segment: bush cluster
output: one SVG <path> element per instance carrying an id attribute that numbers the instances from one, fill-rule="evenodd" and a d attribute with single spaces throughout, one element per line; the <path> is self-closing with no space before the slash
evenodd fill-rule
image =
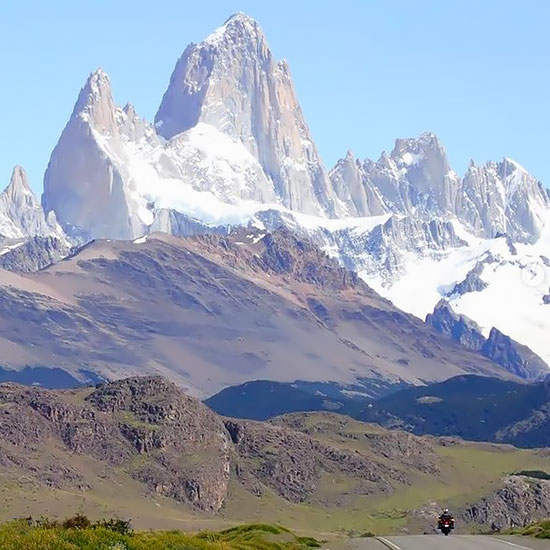
<path id="1" fill-rule="evenodd" d="M 134 532 L 130 527 L 130 522 L 114 518 L 93 522 L 81 513 L 64 520 L 55 520 L 43 517 L 38 519 L 26 518 L 0 525 L 0 550 L 7 550 L 310 550 L 321 545 L 314 539 L 297 536 L 282 527 L 262 524 L 241 526 L 220 532 L 205 532 L 197 534 L 191 534 L 178 531 L 156 531 Z"/>

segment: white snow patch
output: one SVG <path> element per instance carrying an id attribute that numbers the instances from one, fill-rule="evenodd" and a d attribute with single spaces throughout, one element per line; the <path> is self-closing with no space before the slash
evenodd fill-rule
<path id="1" fill-rule="evenodd" d="M 17 243 L 10 245 L 8 245 L 4 247 L 0 250 L 0 256 L 2 256 L 13 250 L 18 248 L 25 244 L 24 241 L 22 242 Z"/>

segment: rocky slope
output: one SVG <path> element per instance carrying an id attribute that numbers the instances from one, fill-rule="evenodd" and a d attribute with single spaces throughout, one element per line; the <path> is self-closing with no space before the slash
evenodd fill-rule
<path id="1" fill-rule="evenodd" d="M 13 171 L 9 185 L 0 194 L 0 268 L 13 270 L 32 271 L 39 269 L 56 261 L 68 254 L 70 245 L 66 236 L 57 222 L 55 215 L 52 211 L 46 216 L 39 201 L 30 188 L 25 170 L 21 166 L 16 166 Z"/>
<path id="2" fill-rule="evenodd" d="M 260 496 L 269 490 L 290 502 L 307 501 L 314 495 L 323 474 L 344 475 L 354 480 L 359 494 L 389 493 L 393 491 L 392 483 L 402 483 L 411 480 L 407 469 L 426 469 L 423 460 L 399 462 L 398 450 L 391 450 L 393 466 L 386 464 L 382 456 L 378 458 L 336 447 L 295 430 L 284 424 L 261 424 L 224 420 L 199 402 L 185 395 L 175 386 L 158 377 L 119 380 L 90 390 L 56 392 L 8 384 L 0 384 L 0 400 L 2 411 L 0 418 L 0 468 L 30 475 L 38 483 L 55 488 L 89 490 L 94 482 L 72 464 L 71 455 L 84 456 L 102 463 L 109 475 L 123 468 L 152 494 L 162 495 L 207 513 L 217 513 L 228 497 L 230 483 L 237 483 L 252 495 Z M 429 444 L 410 436 L 408 444 L 425 455 L 432 473 L 437 472 L 437 458 Z M 389 435 L 380 438 L 372 445 L 390 449 L 403 444 Z"/>
<path id="3" fill-rule="evenodd" d="M 91 372 L 109 379 L 134 374 L 163 373 L 199 395 L 215 393 L 224 387 L 256 379 L 285 381 L 306 380 L 334 382 L 373 396 L 390 385 L 438 380 L 465 373 L 510 377 L 503 368 L 466 349 L 414 317 L 402 313 L 364 284 L 355 273 L 345 270 L 309 242 L 299 239 L 286 229 L 269 235 L 262 231 L 241 230 L 227 236 L 213 235 L 179 238 L 159 234 L 133 242 L 96 241 L 84 247 L 65 260 L 37 273 L 24 275 L 3 272 L 0 284 L 0 334 L 4 368 L 60 367 L 76 378 L 86 379 Z"/>
<path id="4" fill-rule="evenodd" d="M 484 337 L 478 325 L 463 315 L 457 315 L 447 301 L 442 300 L 437 305 L 433 313 L 426 316 L 426 322 L 442 333 L 450 336 L 470 350 L 477 351 L 509 371 L 526 380 L 533 381 L 545 378 L 548 374 L 548 365 L 527 347 L 520 344 L 493 327 L 488 338 Z"/>
<path id="5" fill-rule="evenodd" d="M 403 517 L 409 517 L 411 529 L 419 524 L 412 511 L 432 498 L 435 487 L 442 499 L 449 490 L 449 481 L 453 476 L 461 482 L 448 493 L 472 503 L 481 494 L 491 495 L 499 485 L 503 467 L 499 458 L 505 455 L 505 468 L 520 466 L 540 469 L 548 458 L 532 451 L 518 451 L 506 447 L 466 444 L 386 430 L 333 414 L 293 414 L 264 423 L 222 418 L 159 376 L 127 379 L 88 388 L 53 391 L 13 384 L 0 384 L 0 474 L 5 483 L 0 489 L 4 497 L 1 517 L 13 517 L 18 514 L 54 514 L 78 505 L 80 511 L 101 516 L 107 512 L 137 520 L 142 527 L 181 525 L 182 521 L 192 521 L 194 526 L 215 522 L 238 522 L 253 514 L 260 520 L 284 521 L 292 527 L 315 529 L 321 523 L 325 532 L 349 526 L 371 527 L 372 520 L 380 517 L 380 527 L 404 527 Z M 465 452 L 480 464 L 473 481 L 465 474 L 463 456 Z M 469 521 L 480 521 L 484 509 L 495 510 L 496 505 L 477 504 Z M 392 520 L 403 494 L 412 510 L 399 510 L 398 522 Z M 547 504 L 547 494 L 540 493 L 540 509 Z M 515 513 L 513 502 L 508 498 L 509 514 Z M 525 502 L 525 510 L 537 510 Z"/>
<path id="6" fill-rule="evenodd" d="M 477 523 L 496 531 L 519 527 L 524 527 L 536 521 L 548 518 L 550 514 L 550 481 L 538 480 L 523 476 L 510 476 L 505 479 L 504 486 L 488 497 L 469 507 L 463 514 L 463 519 L 470 523 Z"/>

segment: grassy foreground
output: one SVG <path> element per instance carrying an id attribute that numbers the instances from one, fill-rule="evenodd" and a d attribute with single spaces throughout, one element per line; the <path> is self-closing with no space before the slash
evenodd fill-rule
<path id="1" fill-rule="evenodd" d="M 298 537 L 288 530 L 278 526 L 259 524 L 241 526 L 219 532 L 203 532 L 194 534 L 177 531 L 162 531 L 132 532 L 127 529 L 117 529 L 117 522 L 102 522 L 95 524 L 68 521 L 61 523 L 44 521 L 32 522 L 24 520 L 18 520 L 0 526 L 0 549 L 5 550 L 309 550 L 320 546 L 316 540 L 308 537 Z"/>
<path id="2" fill-rule="evenodd" d="M 534 524 L 522 529 L 514 529 L 510 531 L 510 534 L 529 536 L 541 539 L 550 539 L 550 519 L 548 519 Z"/>

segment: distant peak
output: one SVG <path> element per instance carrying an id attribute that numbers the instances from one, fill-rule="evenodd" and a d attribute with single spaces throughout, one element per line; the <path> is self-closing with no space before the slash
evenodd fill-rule
<path id="1" fill-rule="evenodd" d="M 97 97 L 106 91 L 110 92 L 110 80 L 106 72 L 100 67 L 93 72 L 89 75 L 87 80 L 83 89 Z"/>
<path id="2" fill-rule="evenodd" d="M 73 113 L 73 117 L 77 117 L 101 131 L 105 129 L 112 133 L 114 130 L 114 125 L 115 107 L 112 95 L 111 83 L 108 74 L 100 67 L 89 75 L 84 85 L 80 91 Z"/>
<path id="3" fill-rule="evenodd" d="M 228 18 L 223 25 L 210 34 L 201 44 L 217 45 L 227 37 L 235 39 L 244 37 L 248 39 L 257 39 L 263 35 L 263 34 L 257 22 L 249 16 L 241 12 L 237 12 Z"/>
<path id="4" fill-rule="evenodd" d="M 224 25 L 234 22 L 256 25 L 257 23 L 253 18 L 249 16 L 245 13 L 240 11 L 233 14 L 225 21 Z"/>
<path id="5" fill-rule="evenodd" d="M 90 74 L 90 78 L 98 78 L 96 79 L 103 78 L 108 78 L 108 76 L 106 72 L 104 71 L 102 67 L 98 67 L 97 69 Z"/>
<path id="6" fill-rule="evenodd" d="M 21 194 L 30 194 L 32 193 L 28 182 L 28 178 L 26 172 L 22 166 L 16 165 L 13 170 L 9 185 L 6 189 L 6 191 L 9 195 L 13 196 Z"/>
<path id="7" fill-rule="evenodd" d="M 348 149 L 346 153 L 345 159 L 349 161 L 355 161 L 355 156 L 352 150 L 350 149 Z"/>
<path id="8" fill-rule="evenodd" d="M 134 106 L 132 103 L 128 102 L 127 102 L 123 108 L 124 109 L 122 109 L 125 114 L 131 117 L 135 116 L 136 115 L 136 111 Z"/>
<path id="9" fill-rule="evenodd" d="M 527 173 L 529 172 L 520 164 L 516 161 L 508 157 L 504 157 L 503 159 L 503 163 L 505 167 L 510 169 L 514 171 L 518 170 L 522 172 Z"/>
<path id="10" fill-rule="evenodd" d="M 446 159 L 446 152 L 437 135 L 432 132 L 425 132 L 416 138 L 404 138 L 396 139 L 394 148 L 390 156 L 394 159 L 401 159 L 407 165 L 415 164 L 427 155 L 431 155 L 435 153 L 436 156 Z"/>

